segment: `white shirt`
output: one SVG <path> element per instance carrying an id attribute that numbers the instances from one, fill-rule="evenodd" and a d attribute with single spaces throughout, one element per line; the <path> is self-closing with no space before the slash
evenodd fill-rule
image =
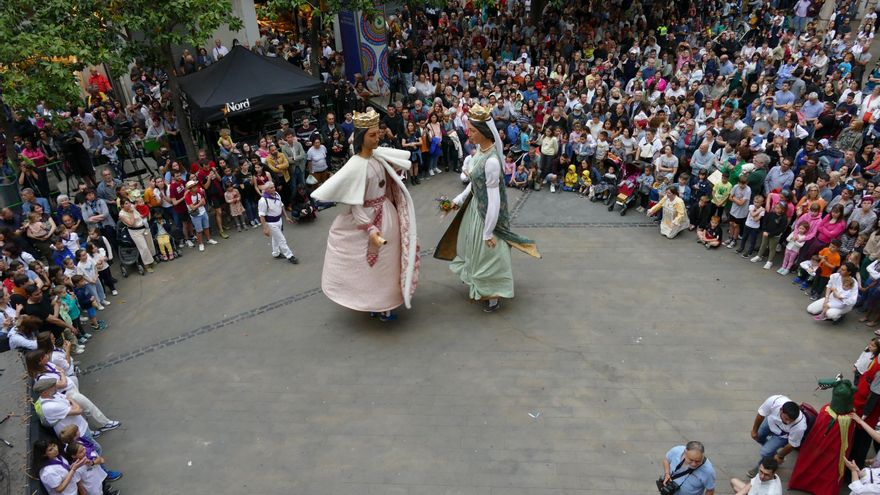
<path id="1" fill-rule="evenodd" d="M 229 51 L 226 47 L 221 44 L 218 48 L 216 44 L 212 51 L 213 58 L 218 61 L 229 53 Z"/>
<path id="2" fill-rule="evenodd" d="M 754 220 L 753 214 L 755 214 L 755 204 L 749 206 L 749 214 L 747 215 L 745 225 L 751 228 L 759 228 L 760 226 L 761 219 L 764 215 L 765 211 L 763 207 L 760 207 L 757 213 L 758 219 Z"/>
<path id="3" fill-rule="evenodd" d="M 57 435 L 60 435 L 63 428 L 72 423 L 77 426 L 81 434 L 85 435 L 86 433 L 90 432 L 88 424 L 82 414 L 76 415 L 69 415 L 71 407 L 70 403 L 66 397 L 61 393 L 57 393 L 51 398 L 39 398 L 38 401 L 40 403 L 43 416 L 48 424 L 52 426 Z"/>
<path id="4" fill-rule="evenodd" d="M 747 495 L 782 495 L 782 486 L 781 481 L 778 475 L 774 474 L 774 478 L 769 481 L 761 481 L 760 475 L 756 475 L 750 482 L 750 489 Z"/>
<path id="5" fill-rule="evenodd" d="M 41 469 L 39 475 L 41 481 L 47 493 L 65 495 L 77 495 L 78 491 L 77 484 L 81 478 L 79 470 L 75 473 L 63 492 L 58 492 L 54 489 L 61 484 L 68 473 L 69 469 L 57 464 L 50 464 Z M 65 460 L 65 465 L 70 465 Z"/>
<path id="6" fill-rule="evenodd" d="M 259 199 L 258 204 L 258 214 L 260 217 L 271 216 L 283 216 L 283 204 L 279 195 L 276 193 L 275 197 L 271 199 L 268 199 L 264 196 Z M 281 219 L 278 220 L 280 223 Z"/>
<path id="7" fill-rule="evenodd" d="M 107 477 L 107 474 L 104 470 L 101 465 L 91 465 L 85 464 L 76 471 L 80 476 L 87 495 L 103 495 L 104 492 L 102 486 L 104 481 Z M 94 452 L 90 458 L 92 460 L 98 457 L 98 453 Z"/>
<path id="8" fill-rule="evenodd" d="M 782 406 L 791 400 L 783 395 L 775 395 L 770 397 L 758 408 L 758 414 L 766 418 L 771 432 L 775 435 L 788 438 L 788 443 L 795 447 L 799 447 L 803 438 L 807 425 L 806 420 L 803 414 L 799 414 L 798 418 L 788 425 L 784 424 L 780 416 Z"/>
<path id="9" fill-rule="evenodd" d="M 78 234 L 72 232 L 68 232 L 68 238 L 61 237 L 62 242 L 66 248 L 70 250 L 71 253 L 75 253 L 80 247 Z"/>
<path id="10" fill-rule="evenodd" d="M 846 307 L 851 307 L 855 305 L 858 295 L 858 283 L 854 280 L 850 289 L 843 288 L 843 280 L 839 273 L 833 273 L 830 278 L 827 287 L 837 291 L 837 297 L 831 292 L 828 303 L 830 308 L 840 309 Z"/>
<path id="11" fill-rule="evenodd" d="M 860 478 L 852 481 L 849 485 L 849 489 L 851 490 L 851 495 L 874 494 L 880 494 L 880 468 L 866 468 L 861 471 Z"/>
<path id="12" fill-rule="evenodd" d="M 89 283 L 94 283 L 97 281 L 98 275 L 95 263 L 90 257 L 86 257 L 86 261 L 79 261 L 76 266 L 76 273 L 85 277 Z"/>

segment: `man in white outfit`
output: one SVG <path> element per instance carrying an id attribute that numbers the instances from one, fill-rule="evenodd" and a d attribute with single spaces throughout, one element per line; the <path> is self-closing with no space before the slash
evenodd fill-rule
<path id="1" fill-rule="evenodd" d="M 283 234 L 283 228 L 282 217 L 293 223 L 285 210 L 280 196 L 276 191 L 274 183 L 270 181 L 265 183 L 262 195 L 258 202 L 258 212 L 264 235 L 271 238 L 272 256 L 279 259 L 283 257 L 293 264 L 298 264 L 298 260 L 288 246 L 285 238 Z"/>

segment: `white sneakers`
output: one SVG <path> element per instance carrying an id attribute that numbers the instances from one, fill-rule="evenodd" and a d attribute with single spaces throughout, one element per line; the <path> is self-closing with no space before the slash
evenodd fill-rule
<path id="1" fill-rule="evenodd" d="M 205 248 L 204 244 L 199 244 L 198 246 L 198 250 L 200 251 L 204 251 L 205 249 Z"/>
<path id="2" fill-rule="evenodd" d="M 434 170 L 435 169 L 429 169 L 429 176 L 433 176 L 435 175 Z"/>
<path id="3" fill-rule="evenodd" d="M 190 240 L 188 238 L 185 242 L 186 246 L 190 248 L 194 247 L 194 243 Z"/>
<path id="4" fill-rule="evenodd" d="M 761 259 L 761 257 L 760 256 L 755 256 L 749 260 L 753 263 L 759 262 Z"/>
<path id="5" fill-rule="evenodd" d="M 556 192 L 556 188 L 554 184 L 551 183 L 550 186 L 550 191 L 551 193 L 555 193 Z"/>
<path id="6" fill-rule="evenodd" d="M 772 262 L 768 261 L 764 264 L 763 269 L 768 270 L 772 267 Z"/>
<path id="7" fill-rule="evenodd" d="M 97 309 L 100 311 L 106 310 L 105 309 L 105 308 L 102 304 L 98 303 L 97 305 Z"/>
<path id="8" fill-rule="evenodd" d="M 213 239 L 208 239 L 207 242 L 208 244 L 215 245 L 219 244 L 218 241 L 217 241 Z"/>

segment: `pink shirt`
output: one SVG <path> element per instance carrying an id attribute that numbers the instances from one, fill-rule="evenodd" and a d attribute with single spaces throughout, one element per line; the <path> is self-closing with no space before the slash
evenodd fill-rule
<path id="1" fill-rule="evenodd" d="M 834 239 L 838 238 L 843 232 L 847 223 L 843 218 L 834 223 L 831 222 L 831 214 L 827 214 L 818 225 L 816 236 L 817 235 L 818 240 L 824 245 L 829 243 Z"/>
<path id="2" fill-rule="evenodd" d="M 804 241 L 812 240 L 817 234 L 818 227 L 822 219 L 821 215 L 817 214 L 814 216 L 809 212 L 799 217 L 792 228 L 793 231 L 797 231 L 800 224 L 805 223 L 809 226 L 805 236 Z"/>

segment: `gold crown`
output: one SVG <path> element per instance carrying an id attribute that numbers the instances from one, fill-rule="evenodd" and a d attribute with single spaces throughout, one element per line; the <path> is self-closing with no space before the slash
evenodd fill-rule
<path id="1" fill-rule="evenodd" d="M 365 129 L 378 126 L 379 122 L 379 114 L 372 108 L 368 108 L 366 112 L 362 113 L 355 111 L 353 119 L 355 128 Z"/>
<path id="2" fill-rule="evenodd" d="M 491 113 L 489 107 L 484 107 L 478 104 L 473 105 L 468 112 L 468 119 L 470 120 L 483 122 L 488 121 L 491 117 Z"/>

